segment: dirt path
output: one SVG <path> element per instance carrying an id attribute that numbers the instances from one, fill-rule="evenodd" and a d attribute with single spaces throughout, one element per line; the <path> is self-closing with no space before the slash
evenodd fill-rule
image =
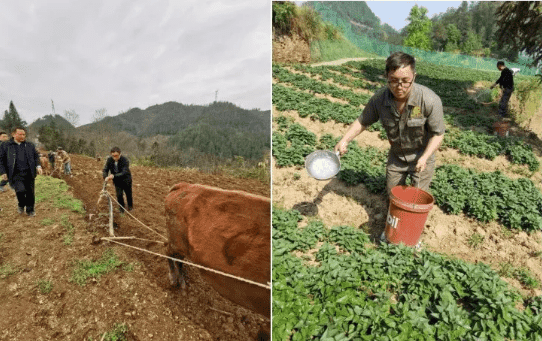
<path id="1" fill-rule="evenodd" d="M 127 340 L 252 340 L 260 330 L 270 330 L 270 321 L 224 299 L 200 279 L 198 272 L 189 270 L 190 284 L 184 292 L 169 286 L 167 260 L 127 248 L 104 242 L 96 245 L 91 243 L 93 236 L 106 236 L 107 216 L 105 199 L 97 207 L 97 201 L 102 187 L 101 170 L 103 163 L 87 157 L 74 155 L 72 159 L 73 178 L 65 178 L 74 196 L 82 200 L 86 209 L 85 216 L 57 208 L 49 203 L 40 203 L 36 205 L 37 217 L 18 216 L 15 209 L 16 199 L 12 191 L 0 194 L 2 202 L 0 240 L 0 340 L 99 340 L 104 333 L 113 329 L 114 325 L 124 323 L 127 327 Z M 266 196 L 270 195 L 269 186 L 253 180 L 238 179 L 215 174 L 132 166 L 135 216 L 145 224 L 165 236 L 164 198 L 170 187 L 177 182 L 199 183 L 227 189 L 239 189 Z M 133 267 L 132 271 L 117 270 L 82 287 L 70 282 L 74 259 L 98 259 L 107 248 L 112 248 L 119 258 Z M 123 217 L 116 214 L 114 218 L 117 236 L 133 236 L 153 240 L 161 240 L 157 235 L 147 230 L 127 215 Z M 64 229 L 59 221 L 65 215 L 75 228 L 72 245 L 63 244 Z M 130 244 L 164 254 L 165 248 L 162 244 L 135 241 Z M 38 280 L 49 279 L 53 284 L 52 292 L 41 294 L 36 287 Z M 14 273 L 6 275 L 6 264 L 14 268 Z M 114 189 L 110 184 L 108 190 L 114 197 Z"/>
<path id="2" fill-rule="evenodd" d="M 322 62 L 311 64 L 313 67 L 325 65 L 340 65 L 350 61 L 362 61 L 367 59 L 369 58 L 362 57 L 360 58 L 346 58 L 333 61 L 323 62 Z"/>

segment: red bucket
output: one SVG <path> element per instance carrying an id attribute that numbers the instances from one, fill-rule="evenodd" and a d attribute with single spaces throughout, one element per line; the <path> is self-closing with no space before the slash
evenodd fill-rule
<path id="1" fill-rule="evenodd" d="M 494 134 L 499 136 L 504 137 L 509 135 L 509 131 L 510 125 L 508 122 L 503 122 L 505 121 L 501 122 L 495 122 L 494 125 Z"/>
<path id="2" fill-rule="evenodd" d="M 429 212 L 433 206 L 434 200 L 433 196 L 427 192 L 415 187 L 405 186 L 396 186 L 392 188 L 390 196 L 390 202 L 388 214 L 386 221 L 385 234 L 387 241 L 396 244 L 402 243 L 408 246 L 415 247 L 418 243 L 420 238 Z"/>

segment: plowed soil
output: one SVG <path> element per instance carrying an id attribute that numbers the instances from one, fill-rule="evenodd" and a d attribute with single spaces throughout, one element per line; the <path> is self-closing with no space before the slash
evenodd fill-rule
<path id="1" fill-rule="evenodd" d="M 197 269 L 188 269 L 189 280 L 187 289 L 171 288 L 168 278 L 168 265 L 166 259 L 123 246 L 103 241 L 96 243 L 96 239 L 108 236 L 107 200 L 103 199 L 98 203 L 103 184 L 101 172 L 104 162 L 83 156 L 71 155 L 73 177 L 61 176 L 69 185 L 73 196 L 83 201 L 86 211 L 84 215 L 57 208 L 50 203 L 43 202 L 36 205 L 37 216 L 32 218 L 16 213 L 16 196 L 11 190 L 0 194 L 0 215 L 0 340 L 99 340 L 117 324 L 125 324 L 128 330 L 125 334 L 127 340 L 254 340 L 259 330 L 270 331 L 270 321 L 223 298 L 201 280 Z M 121 216 L 115 209 L 114 222 L 116 236 L 133 236 L 151 241 L 129 240 L 124 243 L 165 255 L 165 249 L 161 235 L 166 236 L 164 209 L 164 199 L 171 185 L 181 182 L 205 184 L 225 189 L 241 190 L 265 196 L 270 196 L 270 186 L 255 180 L 240 179 L 218 174 L 207 174 L 192 170 L 179 170 L 132 166 L 134 209 L 131 213 L 141 222 L 127 215 Z M 131 271 L 117 270 L 81 286 L 70 281 L 74 260 L 98 260 L 107 248 L 112 248 L 121 260 L 133 266 Z M 65 216 L 75 228 L 73 243 L 67 245 L 61 240 L 65 232 L 60 224 L 46 224 L 46 220 L 58 222 L 61 215 Z M 39 292 L 37 284 L 41 280 L 48 280 L 54 285 L 50 293 Z M 115 198 L 114 188 L 110 181 L 107 191 Z"/>

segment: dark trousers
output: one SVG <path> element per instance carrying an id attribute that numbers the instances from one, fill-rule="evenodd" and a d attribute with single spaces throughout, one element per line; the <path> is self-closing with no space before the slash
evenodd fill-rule
<path id="1" fill-rule="evenodd" d="M 26 212 L 29 213 L 34 211 L 35 201 L 35 180 L 31 173 L 25 171 L 17 173 L 13 176 L 12 187 L 16 193 L 18 201 L 18 207 L 24 209 L 26 206 Z"/>
<path id="2" fill-rule="evenodd" d="M 513 89 L 508 89 L 504 88 L 503 91 L 500 103 L 499 104 L 498 111 L 498 115 L 499 115 L 503 118 L 505 118 L 507 114 L 508 108 L 508 103 L 510 99 Z"/>
<path id="3" fill-rule="evenodd" d="M 127 208 L 130 209 L 133 207 L 132 192 L 132 185 L 131 181 L 129 182 L 120 181 L 118 182 L 114 182 L 117 198 L 118 203 L 122 206 L 119 211 L 123 212 L 124 211 L 122 207 L 126 207 L 123 194 L 126 193 L 126 197 L 128 206 Z"/>

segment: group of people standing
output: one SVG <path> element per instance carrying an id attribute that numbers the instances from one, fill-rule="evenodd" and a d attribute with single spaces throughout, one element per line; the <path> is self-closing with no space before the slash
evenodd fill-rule
<path id="1" fill-rule="evenodd" d="M 7 183 L 15 191 L 18 203 L 17 210 L 19 214 L 25 213 L 31 217 L 35 216 L 35 180 L 38 174 L 44 174 L 40 160 L 40 155 L 33 143 L 26 141 L 26 130 L 21 127 L 15 127 L 11 133 L 12 137 L 10 140 L 6 132 L 0 131 L 0 192 L 5 192 Z M 124 199 L 125 193 L 129 212 L 133 209 L 132 188 L 132 182 L 128 159 L 121 155 L 121 151 L 117 146 L 111 149 L 111 156 L 107 159 L 103 171 L 103 179 L 107 181 L 112 180 L 115 186 L 120 213 L 124 213 L 125 204 Z M 71 159 L 66 151 L 59 147 L 55 153 L 49 153 L 49 159 L 53 167 L 55 162 L 62 162 L 65 174 L 71 175 Z"/>

